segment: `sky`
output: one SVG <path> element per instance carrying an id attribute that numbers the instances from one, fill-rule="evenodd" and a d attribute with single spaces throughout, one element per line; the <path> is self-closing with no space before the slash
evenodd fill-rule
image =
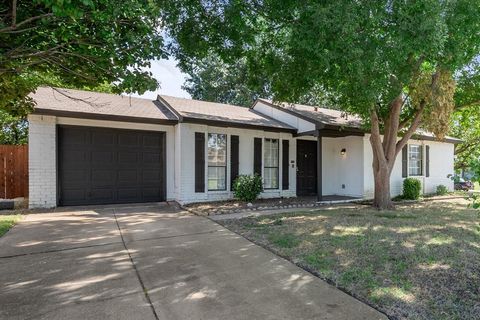
<path id="1" fill-rule="evenodd" d="M 137 97 L 141 97 L 151 99 L 156 99 L 158 94 L 168 95 L 178 97 L 186 98 L 190 98 L 190 95 L 185 91 L 181 89 L 181 85 L 182 86 L 186 77 L 186 75 L 180 71 L 180 70 L 176 65 L 176 61 L 173 59 L 164 59 L 160 60 L 155 60 L 151 62 L 151 66 L 150 70 L 155 78 L 159 81 L 160 87 L 154 92 L 150 91 L 146 92 L 142 95 L 132 94 L 132 96 Z"/>

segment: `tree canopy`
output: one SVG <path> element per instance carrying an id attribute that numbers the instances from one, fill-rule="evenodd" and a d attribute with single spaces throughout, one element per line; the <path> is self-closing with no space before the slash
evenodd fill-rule
<path id="1" fill-rule="evenodd" d="M 269 77 L 274 98 L 281 101 L 294 101 L 309 92 L 322 89 L 344 110 L 361 116 L 371 133 L 370 140 L 374 156 L 373 167 L 375 182 L 375 206 L 382 208 L 391 207 L 389 179 L 397 155 L 417 129 L 422 126 L 433 132 L 441 139 L 448 130 L 451 114 L 458 102 L 467 104 L 466 100 L 455 99 L 479 73 L 472 66 L 480 53 L 480 0 L 441 1 L 435 0 L 408 1 L 394 0 L 360 2 L 351 0 L 321 1 L 223 0 L 191 3 L 187 0 L 179 0 L 165 18 L 175 39 L 178 58 L 183 61 L 193 56 L 205 56 L 212 50 L 226 61 L 233 61 L 246 56 L 250 78 L 254 70 L 261 70 Z M 467 95 L 470 104 L 479 104 L 472 95 Z M 460 74 L 468 72 L 467 78 Z"/>
<path id="2" fill-rule="evenodd" d="M 235 61 L 229 62 L 224 61 L 217 55 L 211 54 L 201 59 L 192 59 L 187 63 L 181 63 L 182 72 L 188 73 L 188 77 L 182 87 L 195 99 L 250 107 L 256 98 L 264 98 L 271 99 L 273 95 L 269 78 L 263 75 L 262 70 L 256 70 L 253 77 L 248 78 L 248 65 L 245 58 L 241 58 Z M 286 101 L 291 102 L 334 108 L 338 108 L 330 103 L 321 90 L 311 92 L 293 101 Z"/>
<path id="3" fill-rule="evenodd" d="M 33 104 L 26 96 L 40 85 L 51 85 L 60 82 L 66 86 L 86 89 L 113 82 L 113 92 L 142 92 L 156 89 L 159 83 L 143 68 L 149 66 L 151 60 L 165 57 L 159 7 L 154 1 L 132 0 L 119 1 L 109 0 L 45 0 L 23 1 L 10 0 L 0 3 L 0 108 L 7 110 L 13 114 L 21 114 Z"/>
<path id="4" fill-rule="evenodd" d="M 476 107 L 469 107 L 457 111 L 453 114 L 450 134 L 463 140 L 463 143 L 457 146 L 455 152 L 456 159 L 455 160 L 455 168 L 458 170 L 464 170 L 470 168 L 472 164 L 480 161 L 480 110 Z"/>

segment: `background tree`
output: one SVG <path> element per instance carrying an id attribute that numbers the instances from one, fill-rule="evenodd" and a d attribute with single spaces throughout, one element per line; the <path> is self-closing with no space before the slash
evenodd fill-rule
<path id="1" fill-rule="evenodd" d="M 30 107 L 23 104 L 21 100 L 11 105 L 13 106 L 18 105 L 18 107 L 14 107 L 7 109 L 0 109 L 0 144 L 15 145 L 19 145 L 28 143 L 28 126 L 27 117 Z M 82 86 L 78 87 L 71 84 L 65 84 L 57 77 L 49 75 L 43 75 L 44 83 L 47 83 L 52 86 L 57 87 L 75 89 L 80 89 L 88 91 L 111 93 L 113 92 L 113 85 L 106 83 L 100 84 L 96 86 Z"/>
<path id="2" fill-rule="evenodd" d="M 226 62 L 246 56 L 250 78 L 252 70 L 262 70 L 271 80 L 271 88 L 276 100 L 293 101 L 316 88 L 323 88 L 346 111 L 361 116 L 370 132 L 370 141 L 373 152 L 373 171 L 375 183 L 374 206 L 383 209 L 392 207 L 390 192 L 390 177 L 397 155 L 420 126 L 432 131 L 441 139 L 448 130 L 450 115 L 455 107 L 454 93 L 461 92 L 468 82 L 456 81 L 460 73 L 470 69 L 472 76 L 479 74 L 470 67 L 480 52 L 480 0 L 441 1 L 435 0 L 392 0 L 361 2 L 352 0 L 320 1 L 227 0 L 192 3 L 180 0 L 168 10 L 164 18 L 177 42 L 175 47 L 178 60 L 185 60 L 192 56 L 201 57 L 213 50 Z"/>
<path id="3" fill-rule="evenodd" d="M 166 57 L 161 33 L 160 10 L 155 1 L 141 0 L 127 0 L 123 1 L 105 0 L 37 0 L 32 1 L 12 0 L 0 2 L 0 108 L 15 114 L 24 113 L 34 105 L 27 95 L 41 85 L 52 85 L 51 79 L 55 79 L 67 86 L 79 88 L 90 88 L 107 83 L 114 83 L 112 90 L 116 92 L 142 92 L 156 89 L 158 84 L 149 72 L 143 71 L 142 67 L 148 67 L 152 59 Z"/>
<path id="4" fill-rule="evenodd" d="M 463 171 L 472 167 L 472 163 L 480 162 L 480 109 L 477 107 L 472 107 L 466 108 L 454 112 L 452 119 L 452 124 L 450 134 L 463 140 L 463 143 L 458 145 L 455 150 L 455 169 L 458 171 Z"/>
<path id="5" fill-rule="evenodd" d="M 211 54 L 201 59 L 190 59 L 188 62 L 184 61 L 180 66 L 183 72 L 189 75 L 182 87 L 185 90 L 191 95 L 193 99 L 231 104 L 247 107 L 250 107 L 256 98 L 264 98 L 271 99 L 273 96 L 270 79 L 262 73 L 262 70 L 255 70 L 249 73 L 247 60 L 243 57 L 229 63 L 222 60 L 218 55 Z M 322 90 L 314 90 L 293 101 L 286 101 L 309 105 L 313 105 L 331 108 L 339 108 L 329 102 Z"/>

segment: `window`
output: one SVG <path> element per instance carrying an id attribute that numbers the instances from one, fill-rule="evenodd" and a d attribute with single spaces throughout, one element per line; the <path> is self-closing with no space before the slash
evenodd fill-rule
<path id="1" fill-rule="evenodd" d="M 279 185 L 279 139 L 265 139 L 264 154 L 264 189 L 278 189 Z"/>
<path id="2" fill-rule="evenodd" d="M 409 145 L 408 148 L 408 160 L 409 176 L 421 176 L 423 173 L 423 163 L 422 146 L 420 145 Z"/>
<path id="3" fill-rule="evenodd" d="M 208 134 L 208 190 L 212 191 L 215 190 L 226 190 L 226 167 L 227 139 L 227 135 L 223 134 L 215 134 L 211 133 L 213 134 Z"/>

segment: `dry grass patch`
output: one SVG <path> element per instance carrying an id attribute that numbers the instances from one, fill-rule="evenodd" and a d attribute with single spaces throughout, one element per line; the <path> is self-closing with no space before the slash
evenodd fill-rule
<path id="1" fill-rule="evenodd" d="M 394 211 L 379 212 L 369 208 L 353 209 L 342 208 L 309 212 L 299 212 L 221 222 L 227 227 L 268 248 L 280 255 L 317 274 L 328 281 L 378 308 L 394 319 L 480 319 L 480 232 L 477 212 L 467 208 L 466 202 L 431 202 L 399 207 Z"/>

